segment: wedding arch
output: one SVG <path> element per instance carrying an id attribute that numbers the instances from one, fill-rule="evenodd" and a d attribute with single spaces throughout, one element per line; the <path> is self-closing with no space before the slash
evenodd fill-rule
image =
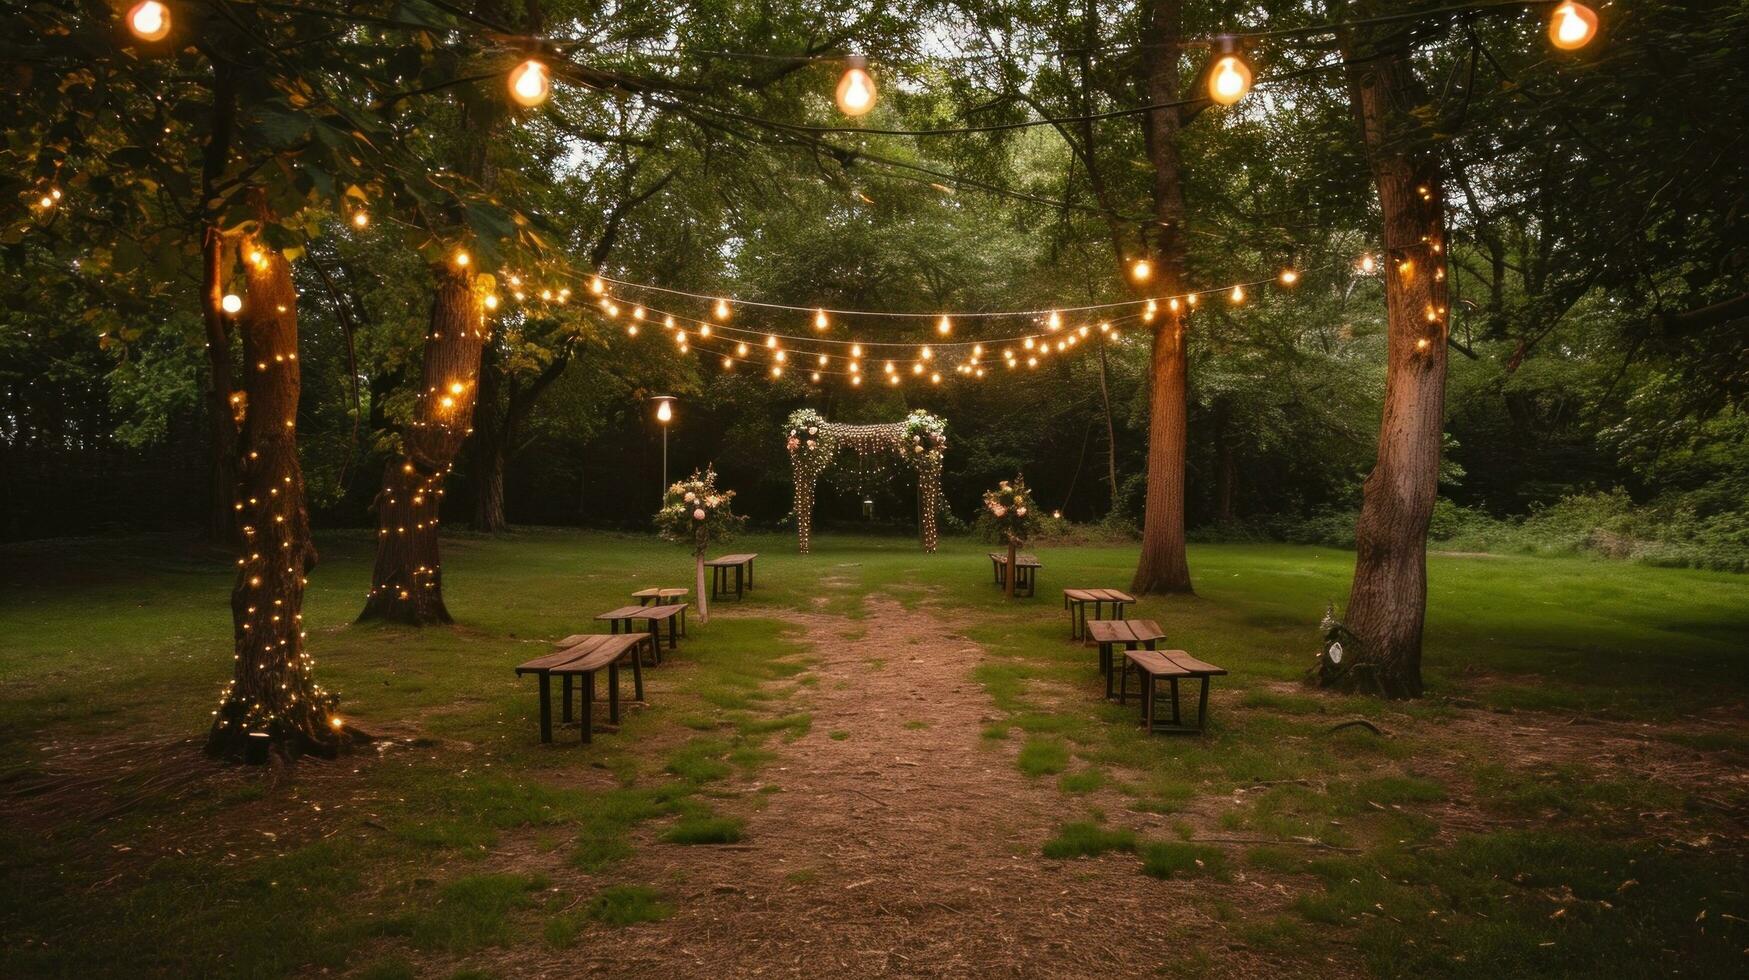
<path id="1" fill-rule="evenodd" d="M 857 481 L 857 489 L 866 489 L 872 480 L 890 478 L 895 468 L 915 473 L 918 488 L 920 537 L 925 552 L 935 552 L 938 539 L 937 515 L 942 497 L 940 477 L 947 444 L 945 420 L 918 409 L 899 422 L 868 425 L 832 423 L 811 408 L 794 411 L 787 422 L 787 447 L 792 459 L 795 489 L 794 507 L 800 553 L 809 553 L 816 486 L 821 475 L 836 462 Z"/>

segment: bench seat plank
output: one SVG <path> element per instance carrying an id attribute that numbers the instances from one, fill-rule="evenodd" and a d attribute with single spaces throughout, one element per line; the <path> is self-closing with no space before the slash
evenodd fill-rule
<path id="1" fill-rule="evenodd" d="M 1217 666 L 1198 660 L 1181 650 L 1160 651 L 1161 655 L 1171 661 L 1177 666 L 1194 675 L 1225 675 L 1229 672 Z"/>

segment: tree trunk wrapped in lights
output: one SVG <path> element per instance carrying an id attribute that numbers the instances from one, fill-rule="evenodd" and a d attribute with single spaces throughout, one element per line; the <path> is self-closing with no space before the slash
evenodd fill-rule
<path id="1" fill-rule="evenodd" d="M 811 548 L 812 520 L 818 480 L 845 450 L 855 457 L 848 469 L 859 491 L 870 489 L 863 484 L 888 476 L 889 464 L 903 464 L 915 472 L 918 486 L 920 542 L 926 553 L 937 551 L 942 494 L 940 480 L 947 443 L 945 421 L 922 410 L 913 411 L 903 422 L 871 425 L 852 425 L 828 422 L 813 409 L 802 409 L 791 414 L 786 427 L 786 447 L 791 455 L 795 489 L 794 503 L 799 553 L 808 554 Z"/>
<path id="2" fill-rule="evenodd" d="M 1327 644 L 1315 678 L 1321 685 L 1397 698 L 1419 697 L 1423 691 L 1420 664 L 1426 600 L 1426 536 L 1436 497 L 1444 418 L 1448 308 L 1442 191 L 1432 114 L 1423 115 L 1431 100 L 1414 75 L 1408 52 L 1399 38 L 1383 51 L 1355 51 L 1352 37 L 1343 40 L 1354 109 L 1366 144 L 1384 218 L 1384 279 L 1388 317 L 1386 390 L 1375 466 L 1364 482 L 1362 506 L 1356 530 L 1356 566 L 1345 621 L 1326 628 L 1345 628 L 1350 639 L 1334 663 Z"/>
<path id="3" fill-rule="evenodd" d="M 433 268 L 437 282 L 422 360 L 421 385 L 412 418 L 402 434 L 402 453 L 388 462 L 375 504 L 378 521 L 377 550 L 370 591 L 360 620 L 378 618 L 411 624 L 452 623 L 444 601 L 438 528 L 443 485 L 461 445 L 468 435 L 477 392 L 482 347 L 487 337 L 483 301 L 493 284 L 491 276 L 473 276 L 454 262 Z"/>
<path id="4" fill-rule="evenodd" d="M 264 735 L 290 753 L 312 751 L 330 756 L 353 735 L 333 713 L 337 699 L 314 681 L 310 657 L 304 648 L 302 605 L 307 574 L 318 557 L 310 536 L 296 437 L 300 384 L 295 292 L 286 258 L 257 241 L 244 241 L 246 296 L 238 321 L 244 357 L 237 491 L 232 505 L 242 549 L 232 593 L 235 670 L 216 710 L 208 742 L 209 753 L 231 757 L 243 757 L 251 738 Z"/>

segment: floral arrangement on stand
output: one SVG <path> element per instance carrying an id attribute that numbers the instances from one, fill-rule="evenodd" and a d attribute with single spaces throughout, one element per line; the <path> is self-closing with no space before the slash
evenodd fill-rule
<path id="1" fill-rule="evenodd" d="M 700 622 L 708 622 L 708 598 L 704 577 L 704 562 L 707 551 L 714 545 L 727 542 L 741 527 L 746 518 L 733 515 L 731 506 L 735 491 L 718 489 L 715 469 L 707 468 L 702 474 L 695 470 L 690 478 L 672 484 L 665 494 L 663 506 L 654 517 L 657 528 L 662 538 L 692 546 L 695 562 L 695 595 Z"/>
<path id="2" fill-rule="evenodd" d="M 1007 563 L 1005 575 L 1005 592 L 1010 597 L 1014 596 L 1016 557 L 1017 549 L 1038 531 L 1041 525 L 1041 516 L 1038 512 L 1035 499 L 1026 485 L 1022 476 L 1018 474 L 1012 481 L 1001 481 L 996 489 L 988 491 L 983 495 L 984 505 L 990 516 L 991 523 L 1007 543 Z"/>
<path id="3" fill-rule="evenodd" d="M 937 464 L 947 449 L 946 421 L 919 408 L 911 412 L 901 424 L 902 440 L 905 452 L 914 457 L 914 461 L 921 461 L 921 457 L 932 456 Z"/>

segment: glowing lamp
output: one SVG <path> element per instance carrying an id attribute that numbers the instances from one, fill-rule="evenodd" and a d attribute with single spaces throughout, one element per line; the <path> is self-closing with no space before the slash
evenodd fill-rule
<path id="1" fill-rule="evenodd" d="M 1241 100 L 1250 89 L 1253 79 L 1251 68 L 1239 52 L 1232 38 L 1224 38 L 1221 42 L 1217 57 L 1208 74 L 1208 91 L 1210 99 L 1220 105 L 1230 106 Z"/>
<path id="2" fill-rule="evenodd" d="M 169 9 L 160 0 L 143 0 L 128 11 L 127 18 L 128 29 L 137 37 L 148 42 L 156 42 L 167 36 L 171 27 L 171 17 Z"/>
<path id="3" fill-rule="evenodd" d="M 222 298 L 220 302 L 220 306 L 223 311 L 228 314 L 236 314 L 242 309 L 242 302 L 240 297 L 233 293 L 227 293 Z"/>
<path id="4" fill-rule="evenodd" d="M 670 422 L 673 418 L 672 401 L 668 399 L 662 399 L 659 404 L 656 415 L 659 422 L 664 423 Z"/>
<path id="5" fill-rule="evenodd" d="M 1132 279 L 1137 282 L 1144 282 L 1151 278 L 1152 271 L 1151 264 L 1147 259 L 1137 259 L 1132 263 L 1130 271 Z"/>
<path id="6" fill-rule="evenodd" d="M 513 101 L 525 107 L 535 107 L 545 102 L 551 93 L 551 83 L 548 69 L 540 60 L 530 58 L 519 65 L 510 73 L 508 80 L 509 91 Z"/>
<path id="7" fill-rule="evenodd" d="M 938 334 L 944 336 L 949 335 L 952 331 L 952 325 L 949 317 L 943 314 L 938 321 L 936 328 Z"/>
<path id="8" fill-rule="evenodd" d="M 1598 19 L 1596 13 L 1586 5 L 1568 0 L 1557 5 L 1551 15 L 1548 31 L 1550 42 L 1560 50 L 1576 50 L 1589 44 L 1595 36 L 1598 28 Z"/>
<path id="9" fill-rule="evenodd" d="M 361 210 L 354 212 L 352 218 L 352 223 L 356 228 L 363 229 L 369 225 L 370 219 L 368 212 Z"/>
<path id="10" fill-rule="evenodd" d="M 846 116 L 859 117 L 868 113 L 876 102 L 876 86 L 866 67 L 866 60 L 858 55 L 846 59 L 846 68 L 836 88 L 835 99 L 838 107 Z"/>
<path id="11" fill-rule="evenodd" d="M 1297 283 L 1299 276 L 1296 270 L 1290 268 L 1282 270 L 1279 274 L 1279 281 L 1284 285 L 1291 286 Z"/>
<path id="12" fill-rule="evenodd" d="M 816 330 L 826 331 L 829 322 L 826 314 L 823 309 L 817 309 L 814 318 L 813 324 Z"/>

